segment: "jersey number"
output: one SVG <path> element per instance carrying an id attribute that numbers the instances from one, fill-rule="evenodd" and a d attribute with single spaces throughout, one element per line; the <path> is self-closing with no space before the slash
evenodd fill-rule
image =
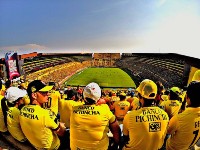
<path id="1" fill-rule="evenodd" d="M 193 131 L 194 136 L 195 135 L 193 140 L 189 147 L 191 147 L 194 143 L 195 142 L 199 132 L 199 130 L 194 130 L 196 131 Z"/>
<path id="2" fill-rule="evenodd" d="M 52 99 L 51 97 L 48 97 L 48 102 L 47 102 L 43 104 L 43 108 L 50 108 L 51 107 Z"/>

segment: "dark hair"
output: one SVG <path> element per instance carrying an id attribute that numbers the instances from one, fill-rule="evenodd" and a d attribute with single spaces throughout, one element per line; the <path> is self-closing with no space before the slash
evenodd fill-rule
<path id="1" fill-rule="evenodd" d="M 2 81 L 0 79 L 0 91 L 2 88 Z"/>
<path id="2" fill-rule="evenodd" d="M 90 98 L 85 98 L 85 101 L 84 99 L 86 106 L 88 104 L 89 105 L 97 103 L 96 102 L 96 101 Z"/>
<path id="3" fill-rule="evenodd" d="M 199 107 L 200 105 L 200 82 L 198 81 L 193 81 L 188 85 L 187 92 L 187 96 L 189 97 L 191 104 L 190 106 L 193 107 Z"/>
<path id="4" fill-rule="evenodd" d="M 142 97 L 140 93 L 138 93 L 139 98 L 143 98 L 144 100 L 144 105 L 141 107 L 145 107 L 152 106 L 153 105 L 154 99 L 149 99 Z"/>
<path id="5" fill-rule="evenodd" d="M 12 80 L 7 80 L 5 83 L 5 87 L 8 88 L 10 87 L 12 82 L 10 81 Z"/>
<path id="6" fill-rule="evenodd" d="M 120 101 L 126 99 L 126 96 L 120 95 L 119 94 Z"/>
<path id="7" fill-rule="evenodd" d="M 157 81 L 156 83 L 157 87 L 158 91 L 157 89 L 157 94 L 161 94 L 160 91 L 161 90 L 165 89 L 164 88 L 164 87 L 161 81 Z"/>
<path id="8" fill-rule="evenodd" d="M 179 100 L 180 99 L 179 95 L 171 90 L 170 91 L 169 93 L 170 97 L 169 99 L 172 100 Z"/>
<path id="9" fill-rule="evenodd" d="M 6 103 L 7 99 L 4 97 L 1 101 L 1 105 L 4 118 L 4 122 L 7 128 L 7 115 L 8 107 Z"/>

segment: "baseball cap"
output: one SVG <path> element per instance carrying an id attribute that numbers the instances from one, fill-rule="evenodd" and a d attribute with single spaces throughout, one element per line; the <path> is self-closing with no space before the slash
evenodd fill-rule
<path id="1" fill-rule="evenodd" d="M 101 95 L 101 89 L 97 83 L 93 82 L 91 83 L 89 83 L 84 89 L 83 94 L 84 98 L 89 98 L 95 101 L 98 101 L 100 99 Z"/>
<path id="2" fill-rule="evenodd" d="M 26 94 L 26 93 L 17 87 L 11 87 L 7 89 L 5 97 L 8 101 L 9 103 L 13 103 L 14 102 L 20 98 L 25 96 Z"/>
<path id="3" fill-rule="evenodd" d="M 193 81 L 200 81 L 200 70 L 197 70 L 194 74 L 192 80 Z"/>
<path id="4" fill-rule="evenodd" d="M 157 86 L 152 80 L 148 79 L 144 79 L 140 84 L 138 88 L 135 90 L 139 92 L 137 93 L 140 93 L 141 96 L 147 99 L 155 99 L 157 92 Z"/>
<path id="5" fill-rule="evenodd" d="M 53 87 L 54 86 L 48 86 L 43 82 L 40 80 L 35 80 L 31 82 L 30 82 L 28 86 L 27 91 L 28 95 L 30 95 L 32 93 L 40 91 L 41 92 L 46 92 L 50 91 Z"/>
<path id="6" fill-rule="evenodd" d="M 49 82 L 49 86 L 55 86 L 56 85 L 55 82 Z"/>
<path id="7" fill-rule="evenodd" d="M 122 96 L 126 96 L 126 93 L 122 92 L 119 94 Z"/>
<path id="8" fill-rule="evenodd" d="M 182 94 L 181 93 L 181 92 L 180 88 L 176 87 L 173 87 L 169 90 L 177 94 L 178 95 Z"/>

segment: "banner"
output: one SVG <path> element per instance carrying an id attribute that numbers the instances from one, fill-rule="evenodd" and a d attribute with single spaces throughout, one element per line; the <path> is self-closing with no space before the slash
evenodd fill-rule
<path id="1" fill-rule="evenodd" d="M 9 52 L 5 54 L 5 62 L 7 70 L 8 78 L 8 79 L 12 80 L 12 79 L 20 76 L 18 69 L 18 62 L 17 53 L 15 52 Z"/>

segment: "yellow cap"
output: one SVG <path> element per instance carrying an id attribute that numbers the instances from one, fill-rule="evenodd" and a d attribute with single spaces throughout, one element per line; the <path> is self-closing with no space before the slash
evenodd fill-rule
<path id="1" fill-rule="evenodd" d="M 139 92 L 141 96 L 147 99 L 155 99 L 157 92 L 157 86 L 152 80 L 146 79 L 142 81 L 139 86 L 139 87 L 135 90 Z"/>
<path id="2" fill-rule="evenodd" d="M 122 96 L 126 96 L 126 93 L 122 92 L 119 94 Z"/>
<path id="3" fill-rule="evenodd" d="M 192 80 L 193 81 L 200 81 L 200 70 L 197 70 L 194 74 Z"/>
<path id="4" fill-rule="evenodd" d="M 178 95 L 182 94 L 181 93 L 180 88 L 176 87 L 172 87 L 170 90 Z"/>

